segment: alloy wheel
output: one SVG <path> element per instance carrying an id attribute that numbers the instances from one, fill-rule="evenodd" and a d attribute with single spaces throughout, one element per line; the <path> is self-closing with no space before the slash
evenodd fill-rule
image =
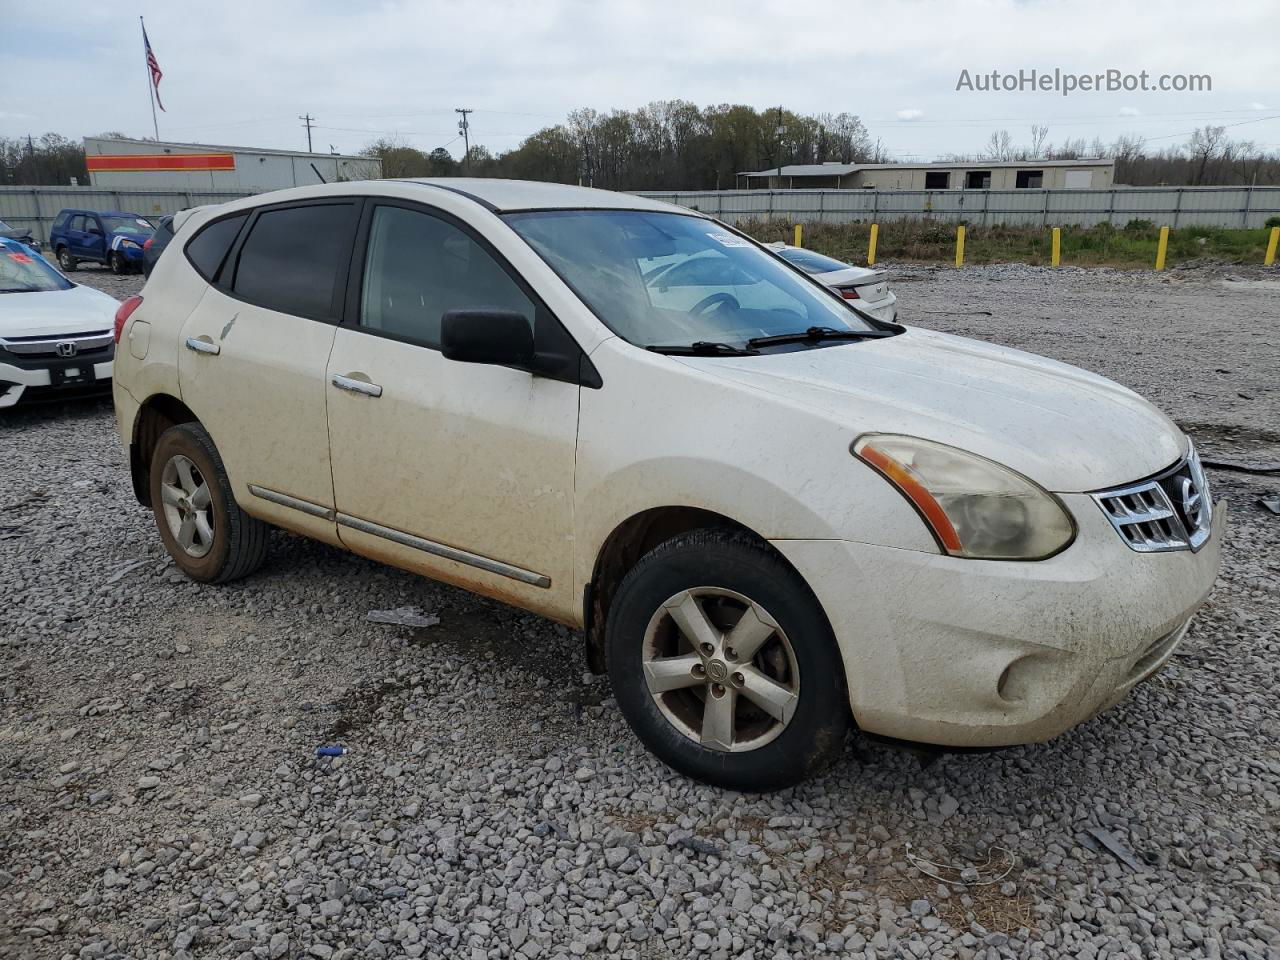
<path id="1" fill-rule="evenodd" d="M 797 660 L 791 642 L 772 616 L 760 605 L 744 595 L 723 588 L 695 587 L 673 595 L 653 614 L 644 634 L 642 660 L 647 688 L 660 712 L 681 734 L 709 749 L 730 752 L 754 750 L 772 741 L 787 727 L 799 702 L 800 682 Z"/>
<path id="2" fill-rule="evenodd" d="M 184 552 L 195 559 L 205 556 L 212 547 L 214 535 L 211 496 L 207 481 L 195 463 L 183 455 L 174 455 L 165 464 L 161 478 L 161 495 L 164 516 L 173 539 Z"/>

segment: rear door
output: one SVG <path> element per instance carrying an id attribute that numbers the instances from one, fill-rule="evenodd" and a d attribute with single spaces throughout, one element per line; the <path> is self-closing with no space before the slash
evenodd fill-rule
<path id="1" fill-rule="evenodd" d="M 82 217 L 84 228 L 82 232 L 82 257 L 99 261 L 105 261 L 106 255 L 106 246 L 105 229 L 99 218 L 91 214 L 87 214 Z"/>
<path id="2" fill-rule="evenodd" d="M 90 257 L 88 245 L 90 237 L 88 230 L 90 219 L 83 214 L 77 214 L 70 218 L 67 229 L 67 235 L 68 245 L 75 257 Z"/>
<path id="3" fill-rule="evenodd" d="M 179 371 L 183 399 L 208 429 L 223 458 L 238 502 L 248 513 L 336 544 L 326 405 L 326 366 L 341 308 L 360 201 L 329 199 L 261 208 L 239 229 L 237 242 L 216 269 L 213 283 L 182 327 Z M 192 239 L 185 250 L 193 262 L 204 254 L 200 244 L 220 223 L 215 220 Z"/>

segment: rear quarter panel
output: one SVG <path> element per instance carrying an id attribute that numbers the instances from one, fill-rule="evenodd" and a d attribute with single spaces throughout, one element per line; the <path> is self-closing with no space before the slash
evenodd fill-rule
<path id="1" fill-rule="evenodd" d="M 181 399 L 178 372 L 181 327 L 203 297 L 209 286 L 190 264 L 181 248 L 195 231 L 189 227 L 171 242 L 176 249 L 157 263 L 141 292 L 143 302 L 132 314 L 122 334 L 121 347 L 116 353 L 114 374 L 116 386 L 128 392 L 138 405 L 158 394 L 166 394 Z M 146 352 L 139 358 L 126 344 L 137 324 L 148 324 Z M 132 429 L 121 422 L 122 440 L 131 443 Z"/>

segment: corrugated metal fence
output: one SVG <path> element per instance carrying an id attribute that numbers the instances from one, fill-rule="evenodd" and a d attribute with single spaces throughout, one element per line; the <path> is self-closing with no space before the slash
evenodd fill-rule
<path id="1" fill-rule="evenodd" d="M 1207 226 L 1261 228 L 1269 217 L 1280 215 L 1280 187 L 1232 188 L 1210 187 L 1119 187 L 1105 190 L 1075 189 L 958 190 L 913 191 L 885 190 L 771 190 L 644 192 L 640 195 L 693 208 L 732 223 L 752 219 L 776 219 L 805 223 L 883 222 L 907 219 L 926 219 L 982 225 L 1092 226 L 1106 221 L 1118 227 L 1138 218 L 1173 227 Z"/>
<path id="2" fill-rule="evenodd" d="M 637 192 L 645 196 L 700 210 L 730 222 L 754 219 L 776 219 L 805 223 L 883 222 L 906 219 L 927 219 L 983 225 L 1087 226 L 1107 222 L 1119 227 L 1136 218 L 1172 227 L 1205 226 L 1262 228 L 1269 217 L 1280 215 L 1280 187 L 1162 187 L 1140 188 L 1118 187 L 1104 190 L 1066 189 L 898 191 L 894 190 L 777 190 Z M 58 211 L 66 207 L 124 211 L 156 216 L 199 205 L 224 202 L 250 194 L 233 191 L 138 190 L 83 187 L 0 187 L 0 219 L 13 226 L 31 228 L 43 242 Z"/>
<path id="3" fill-rule="evenodd" d="M 0 186 L 0 219 L 13 227 L 29 228 L 39 240 L 47 241 L 50 227 L 58 212 L 65 208 L 123 211 L 156 217 L 203 204 L 215 204 L 250 195 L 240 191 L 210 191 L 111 189 L 90 187 Z"/>

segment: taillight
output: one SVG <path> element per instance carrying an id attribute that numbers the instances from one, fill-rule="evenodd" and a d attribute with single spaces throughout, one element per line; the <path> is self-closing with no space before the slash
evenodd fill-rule
<path id="1" fill-rule="evenodd" d="M 860 299 L 858 292 L 855 288 L 841 288 L 840 292 L 843 298 L 847 300 L 853 300 Z"/>
<path id="2" fill-rule="evenodd" d="M 143 302 L 143 298 L 137 294 L 125 300 L 118 309 L 115 315 L 113 333 L 114 341 L 117 345 L 121 338 L 123 329 L 127 321 L 132 314 Z"/>

